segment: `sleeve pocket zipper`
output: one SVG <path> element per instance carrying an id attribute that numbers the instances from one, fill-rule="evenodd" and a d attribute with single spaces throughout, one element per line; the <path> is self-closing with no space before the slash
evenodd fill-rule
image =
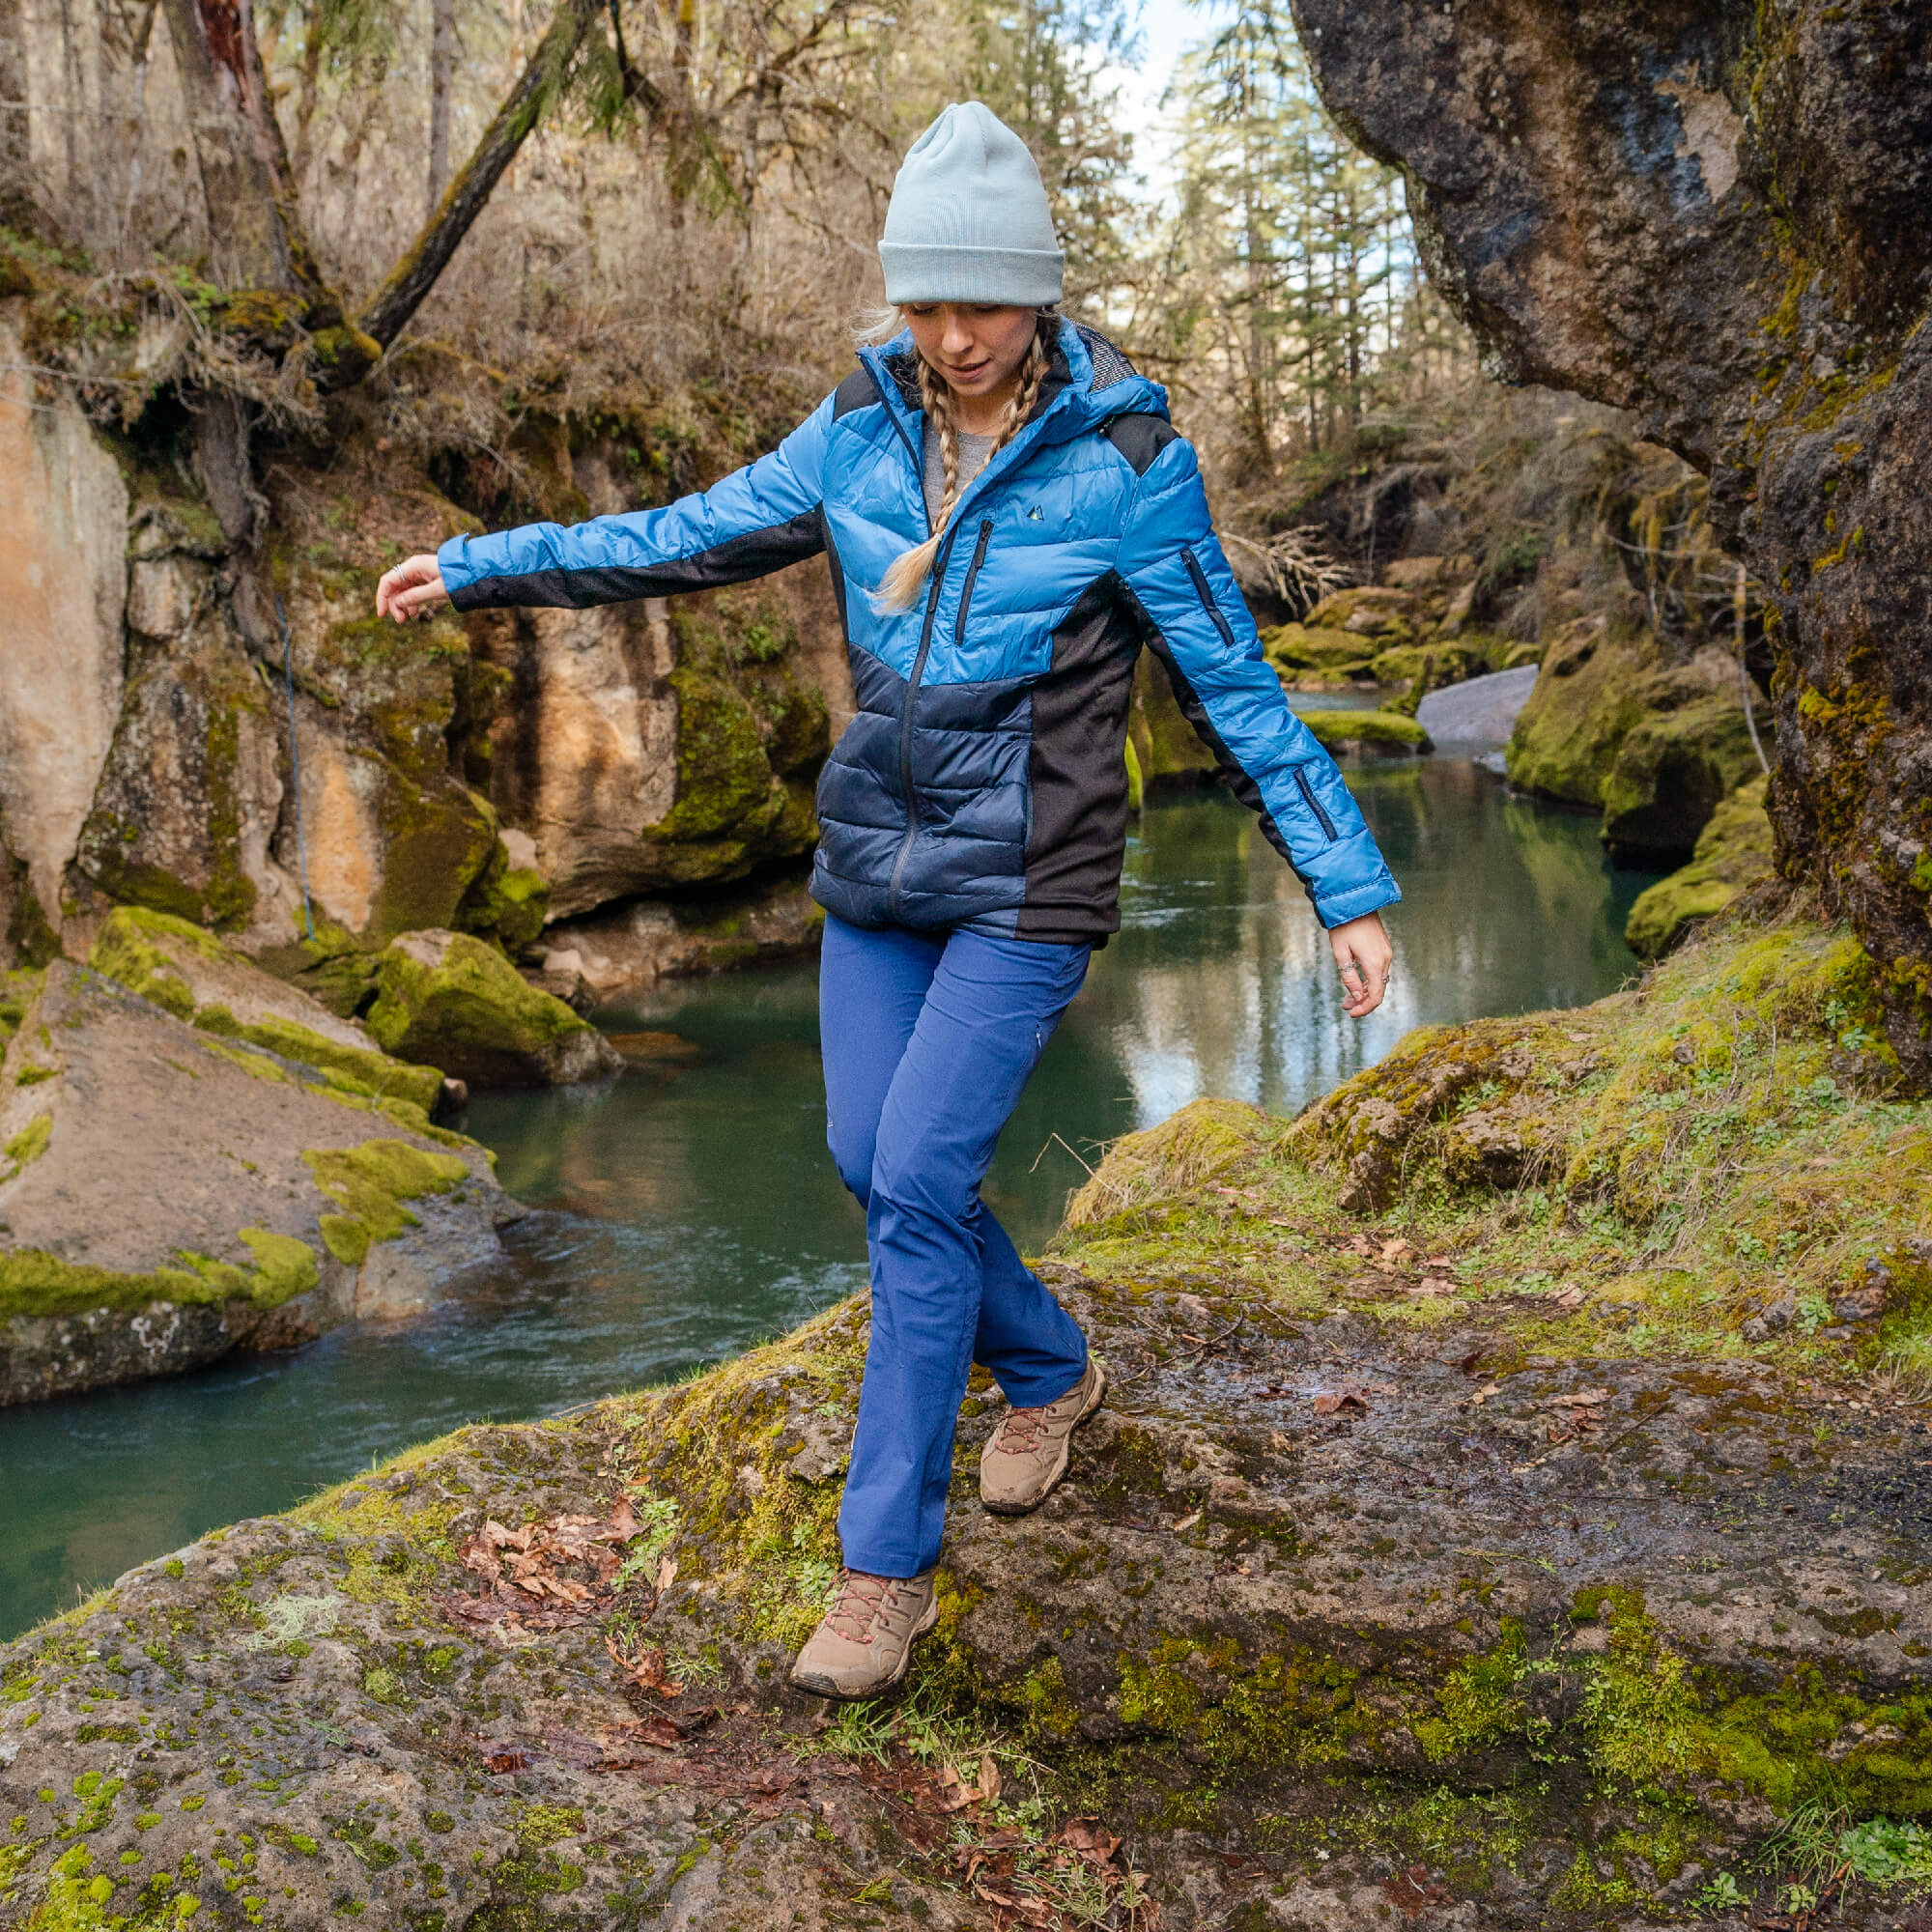
<path id="1" fill-rule="evenodd" d="M 1336 828 L 1330 816 L 1319 801 L 1303 769 L 1297 766 L 1293 775 L 1304 801 L 1319 823 L 1325 837 L 1332 841 L 1338 837 Z"/>
<path id="2" fill-rule="evenodd" d="M 1238 648 L 1233 628 L 1215 601 L 1205 573 L 1192 548 L 1182 548 L 1181 555 L 1204 610 L 1213 623 L 1223 641 L 1232 651 Z"/>

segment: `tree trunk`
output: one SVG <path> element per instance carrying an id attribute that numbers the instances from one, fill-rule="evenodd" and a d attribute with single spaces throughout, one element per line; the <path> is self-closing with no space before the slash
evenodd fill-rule
<path id="1" fill-rule="evenodd" d="M 0 219 L 9 225 L 31 228 L 34 198 L 31 185 L 30 126 L 27 108 L 27 54 L 24 0 L 0 0 Z"/>
<path id="2" fill-rule="evenodd" d="M 600 10 L 600 0 L 562 0 L 551 24 L 470 156 L 443 194 L 430 220 L 358 319 L 358 330 L 385 349 L 419 307 L 543 112 L 560 89 L 583 37 Z M 318 386 L 336 389 L 358 378 L 367 369 L 348 357 L 329 368 L 317 370 Z M 192 0 L 172 0 L 172 4 L 192 4 Z"/>
<path id="3" fill-rule="evenodd" d="M 201 174 L 212 245 L 213 280 L 226 290 L 259 290 L 309 297 L 322 292 L 297 216 L 295 191 L 278 125 L 270 105 L 254 33 L 251 0 L 163 0 Z"/>
<path id="4" fill-rule="evenodd" d="M 430 56 L 430 144 L 425 220 L 433 218 L 447 182 L 451 94 L 455 54 L 454 0 L 432 0 L 432 33 Z"/>

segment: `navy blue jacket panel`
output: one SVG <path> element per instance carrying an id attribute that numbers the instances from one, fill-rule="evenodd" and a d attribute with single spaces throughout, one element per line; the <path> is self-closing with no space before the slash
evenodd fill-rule
<path id="1" fill-rule="evenodd" d="M 1092 944 L 1118 928 L 1118 891 L 1127 814 L 1124 741 L 1134 663 L 1144 643 L 1159 656 L 1178 700 L 1330 927 L 1397 900 L 1401 895 L 1337 767 L 1288 705 L 1213 530 L 1194 449 L 1169 423 L 1165 396 L 1101 337 L 1066 322 L 1030 420 L 959 495 L 921 601 L 905 611 L 882 609 L 875 591 L 891 562 L 931 534 L 922 483 L 923 427 L 909 334 L 860 355 L 860 366 L 773 453 L 667 508 L 449 540 L 438 556 L 454 606 L 588 605 L 739 582 L 826 551 L 847 639 L 858 709 L 820 774 L 812 895 L 857 925 L 967 926 L 995 935 Z"/>

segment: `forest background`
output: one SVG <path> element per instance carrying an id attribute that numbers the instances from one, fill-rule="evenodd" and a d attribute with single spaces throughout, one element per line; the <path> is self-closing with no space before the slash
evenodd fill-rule
<path id="1" fill-rule="evenodd" d="M 427 298 L 392 344 L 381 394 L 388 433 L 424 455 L 479 470 L 459 499 L 507 517 L 533 506 L 512 446 L 522 412 L 577 414 L 618 393 L 727 392 L 768 431 L 807 410 L 846 362 L 853 321 L 880 292 L 874 246 L 899 156 L 949 99 L 977 95 L 1023 133 L 1039 158 L 1068 252 L 1068 309 L 1109 331 L 1169 390 L 1236 522 L 1264 527 L 1284 469 L 1334 446 L 1377 409 L 1473 372 L 1467 342 L 1420 277 L 1395 176 L 1351 149 L 1318 107 L 1286 7 L 1169 9 L 1155 19 L 1156 75 L 1131 0 L 1048 0 L 1010 9 L 974 0 L 609 1 L 562 73 L 547 75 L 540 122 Z M 307 243 L 353 315 L 401 258 L 538 47 L 548 22 L 520 0 L 262 0 L 255 31 Z M 232 289 L 208 215 L 161 0 L 0 0 L 0 163 L 14 225 L 73 250 L 95 275 L 141 276 L 165 263 L 187 308 L 209 281 Z M 293 429 L 323 427 L 313 400 L 265 367 L 257 401 Z"/>

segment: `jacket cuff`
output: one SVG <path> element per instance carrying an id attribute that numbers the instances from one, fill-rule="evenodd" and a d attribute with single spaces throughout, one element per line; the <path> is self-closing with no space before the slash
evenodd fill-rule
<path id="1" fill-rule="evenodd" d="M 1402 895 L 1391 873 L 1384 867 L 1376 879 L 1346 891 L 1314 896 L 1314 905 L 1319 921 L 1325 929 L 1330 929 L 1400 901 Z"/>
<path id="2" fill-rule="evenodd" d="M 438 566 L 445 590 L 450 593 L 453 601 L 457 592 L 468 587 L 480 574 L 469 560 L 469 537 L 466 534 L 452 537 L 440 546 L 436 554 Z"/>

